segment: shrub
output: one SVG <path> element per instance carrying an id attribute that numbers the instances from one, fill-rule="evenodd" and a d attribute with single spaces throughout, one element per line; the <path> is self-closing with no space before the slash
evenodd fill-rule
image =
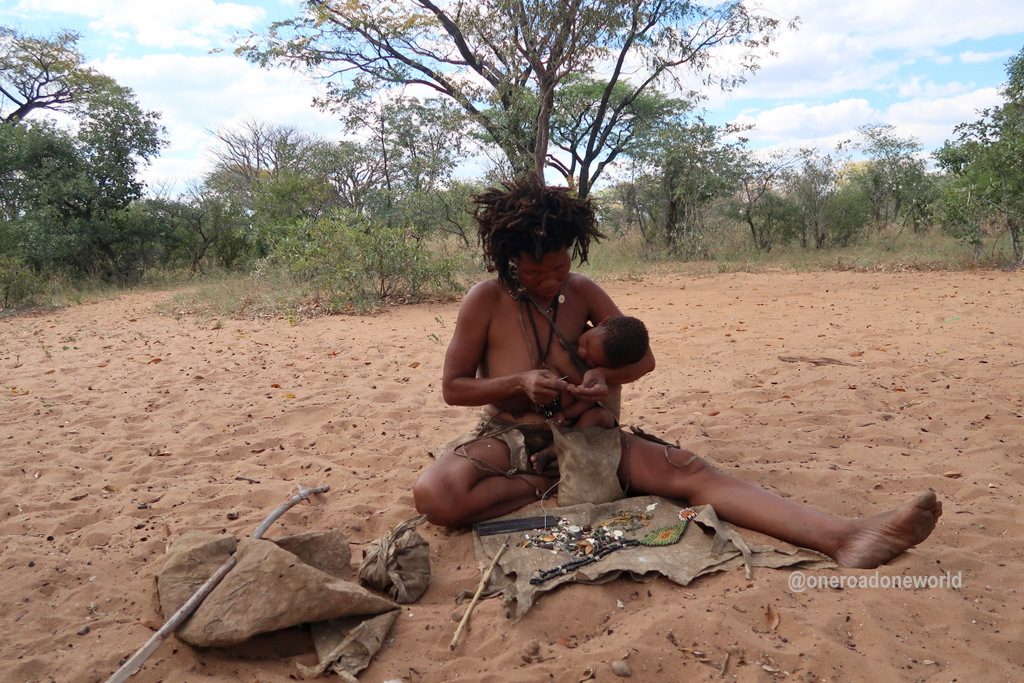
<path id="1" fill-rule="evenodd" d="M 332 217 L 294 225 L 275 248 L 274 259 L 287 270 L 295 282 L 309 289 L 312 294 L 333 309 L 355 308 L 364 310 L 384 301 L 416 301 L 432 295 L 454 292 L 457 288 L 455 260 L 432 250 L 426 241 L 399 227 L 380 224 L 358 214 L 344 213 Z"/>
<path id="2" fill-rule="evenodd" d="M 9 256 L 0 256 L 0 309 L 13 308 L 32 303 L 42 289 L 42 281 L 21 259 Z"/>

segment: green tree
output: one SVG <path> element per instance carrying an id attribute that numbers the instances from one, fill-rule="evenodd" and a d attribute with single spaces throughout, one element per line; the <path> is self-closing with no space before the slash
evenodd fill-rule
<path id="1" fill-rule="evenodd" d="M 379 223 L 401 227 L 418 235 L 433 232 L 442 221 L 444 229 L 452 227 L 449 208 L 443 200 L 444 188 L 462 151 L 461 119 L 446 102 L 399 98 L 377 106 L 368 105 L 347 115 L 344 120 L 349 129 L 360 132 L 360 139 L 333 143 L 305 134 L 289 126 L 250 121 L 238 128 L 217 131 L 216 169 L 207 177 L 205 185 L 248 215 L 256 255 L 263 256 L 270 252 L 292 223 L 320 219 L 337 210 L 346 209 L 370 215 Z"/>
<path id="2" fill-rule="evenodd" d="M 667 209 L 664 223 L 666 236 L 673 247 L 692 242 L 706 232 L 708 212 L 716 200 L 729 196 L 735 189 L 740 170 L 739 162 L 742 158 L 743 140 L 728 142 L 724 139 L 736 131 L 728 127 L 717 127 L 698 121 L 689 125 L 668 129 L 662 134 L 665 138 L 661 185 Z"/>
<path id="3" fill-rule="evenodd" d="M 130 89 L 117 85 L 113 80 L 81 67 L 82 57 L 73 49 L 75 36 L 62 33 L 59 40 L 33 39 L 5 29 L 1 79 L 5 85 L 4 102 L 11 101 L 14 105 L 0 125 L 0 208 L 6 223 L 2 239 L 38 272 L 64 271 L 124 281 L 136 279 L 161 250 L 152 246 L 159 238 L 159 228 L 148 213 L 132 205 L 142 196 L 143 185 L 138 178 L 139 167 L 157 154 L 163 143 L 157 113 L 142 110 Z M 26 119 L 27 114 L 43 109 L 58 109 L 75 116 L 77 128 L 73 134 L 48 122 Z"/>
<path id="4" fill-rule="evenodd" d="M 956 129 L 957 139 L 947 142 L 936 154 L 940 167 L 953 177 L 943 193 L 943 222 L 953 233 L 979 247 L 985 224 L 996 224 L 1008 235 L 1013 256 L 1018 265 L 1024 264 L 1024 49 L 1007 62 L 1008 81 L 1001 92 L 1005 99 L 1003 104 L 984 111 L 982 118 L 974 122 L 961 124 Z"/>
<path id="5" fill-rule="evenodd" d="M 228 269 L 236 267 L 251 251 L 245 228 L 247 222 L 239 206 L 201 184 L 193 184 L 177 199 L 151 198 L 145 201 L 146 209 L 159 220 L 174 237 L 165 241 L 167 247 L 185 256 L 190 273 L 195 274 L 203 270 L 211 254 L 215 255 L 219 265 Z"/>
<path id="6" fill-rule="evenodd" d="M 266 36 L 250 40 L 238 50 L 259 64 L 283 63 L 327 75 L 328 91 L 321 103 L 333 107 L 387 88 L 426 87 L 455 102 L 469 120 L 481 128 L 487 140 L 502 150 L 515 174 L 532 171 L 541 175 L 548 160 L 551 120 L 560 91 L 571 75 L 601 80 L 606 84 L 589 110 L 591 122 L 581 158 L 593 161 L 623 123 L 622 113 L 635 99 L 660 83 L 679 85 L 685 77 L 695 74 L 728 88 L 756 67 L 755 48 L 768 44 L 775 35 L 779 20 L 752 12 L 740 1 L 711 6 L 679 0 L 482 0 L 476 3 L 393 0 L 369 4 L 336 0 L 307 0 L 303 16 L 273 24 Z M 736 73 L 722 76 L 709 69 L 711 48 L 728 45 L 741 46 Z M 580 196 L 587 195 L 593 178 L 581 176 L 577 185 Z"/>
<path id="7" fill-rule="evenodd" d="M 0 199 L 3 220 L 0 224 L 3 251 L 22 259 L 37 271 L 64 261 L 74 245 L 74 231 L 57 229 L 62 222 L 62 214 L 80 203 L 88 187 L 82 163 L 72 137 L 49 122 L 28 122 L 22 125 L 0 124 Z"/>
<path id="8" fill-rule="evenodd" d="M 677 122 L 662 126 L 645 151 L 637 154 L 636 168 L 639 172 L 633 180 L 618 184 L 617 189 L 621 203 L 638 226 L 648 247 L 664 248 L 670 254 L 690 257 L 703 255 L 702 248 L 710 212 L 715 201 L 733 194 L 737 184 L 743 141 L 725 141 L 734 132 L 733 128 L 712 126 L 699 119 L 691 123 Z"/>
<path id="9" fill-rule="evenodd" d="M 0 254 L 0 310 L 12 308 L 30 303 L 42 287 L 38 277 L 22 259 L 10 255 Z"/>
<path id="10" fill-rule="evenodd" d="M 142 110 L 130 88 L 113 85 L 90 96 L 85 103 L 76 139 L 97 190 L 97 201 L 104 202 L 104 208 L 115 209 L 124 207 L 142 195 L 144 184 L 138 177 L 140 166 L 156 156 L 165 143 L 157 112 Z"/>
<path id="11" fill-rule="evenodd" d="M 462 118 L 451 104 L 443 100 L 423 100 L 403 97 L 391 100 L 378 106 L 363 107 L 351 113 L 345 120 L 351 130 L 369 134 L 368 146 L 380 158 L 382 182 L 389 193 L 395 198 L 407 192 L 425 191 L 445 184 L 465 149 Z"/>
<path id="12" fill-rule="evenodd" d="M 570 161 L 566 164 L 553 154 L 548 154 L 548 164 L 558 170 L 570 186 L 575 185 L 577 176 L 585 195 L 610 164 L 621 158 L 636 158 L 647 154 L 660 143 L 658 138 L 666 128 L 683 124 L 683 116 L 690 110 L 690 104 L 683 100 L 669 97 L 653 88 L 639 93 L 627 83 L 620 81 L 609 89 L 606 82 L 572 75 L 558 92 L 554 111 L 551 118 L 551 141 Z M 602 102 L 606 104 L 604 114 L 608 124 L 600 137 L 594 135 L 600 120 Z"/>
<path id="13" fill-rule="evenodd" d="M 248 211 L 253 212 L 260 183 L 283 173 L 304 173 L 310 170 L 319 140 L 293 127 L 248 119 L 235 129 L 222 129 L 212 132 L 218 143 L 214 151 L 214 170 L 208 179 L 211 186 L 226 195 L 230 195 Z"/>
<path id="14" fill-rule="evenodd" d="M 360 213 L 368 211 L 375 201 L 374 197 L 382 183 L 383 174 L 379 157 L 369 145 L 350 140 L 344 140 L 339 142 L 322 145 L 317 152 L 316 167 L 322 169 L 327 182 L 330 186 L 339 206 Z"/>
<path id="15" fill-rule="evenodd" d="M 741 200 L 741 213 L 750 231 L 753 244 L 759 250 L 770 251 L 785 229 L 793 225 L 796 209 L 784 196 L 783 191 L 792 175 L 792 170 L 797 161 L 790 152 L 775 152 L 767 157 L 760 157 L 748 152 L 744 155 L 740 174 Z"/>
<path id="16" fill-rule="evenodd" d="M 469 248 L 475 239 L 476 224 L 473 218 L 472 207 L 472 198 L 480 194 L 485 188 L 479 183 L 463 181 L 449 182 L 447 186 L 435 196 L 434 206 L 436 210 L 436 227 L 439 232 L 449 234 L 458 238 L 464 247 Z"/>
<path id="17" fill-rule="evenodd" d="M 420 234 L 431 233 L 440 217 L 434 206 L 441 196 L 464 149 L 462 127 L 463 119 L 448 102 L 437 100 L 420 101 L 414 98 L 399 98 L 376 106 L 367 106 L 351 113 L 345 120 L 348 127 L 366 136 L 363 158 L 374 160 L 376 186 L 367 198 L 376 218 L 387 224 L 401 225 Z"/>
<path id="18" fill-rule="evenodd" d="M 829 206 L 836 196 L 840 168 L 844 160 L 841 146 L 836 149 L 835 154 L 826 154 L 814 149 L 801 149 L 798 154 L 800 166 L 789 176 L 785 192 L 797 208 L 800 225 L 799 238 L 802 246 L 806 248 L 811 244 L 818 249 L 825 247 L 829 240 L 831 224 Z"/>
<path id="19" fill-rule="evenodd" d="M 149 243 L 158 239 L 157 227 L 144 213 L 134 210 L 133 203 L 142 197 L 144 185 L 138 178 L 139 165 L 156 156 L 163 144 L 157 113 L 142 110 L 130 89 L 113 86 L 91 96 L 87 102 L 75 141 L 84 177 L 76 189 L 75 204 L 64 203 L 58 210 L 63 219 L 58 227 L 74 233 L 79 246 L 71 256 L 71 261 L 79 272 L 94 274 L 107 279 L 126 281 L 138 279 L 150 263 Z"/>
<path id="20" fill-rule="evenodd" d="M 218 143 L 214 151 L 214 169 L 203 180 L 205 205 L 216 196 L 228 212 L 244 223 L 240 233 L 231 232 L 233 245 L 248 244 L 252 256 L 263 257 L 270 253 L 276 240 L 280 239 L 290 223 L 319 217 L 335 205 L 332 192 L 323 174 L 322 165 L 329 143 L 289 125 L 277 124 L 249 119 L 235 128 L 226 128 L 212 132 Z M 232 262 L 240 264 L 245 261 L 232 249 Z"/>
<path id="21" fill-rule="evenodd" d="M 0 119 L 9 124 L 18 123 L 35 110 L 44 109 L 78 114 L 83 104 L 96 95 L 115 85 L 113 80 L 84 65 L 84 58 L 77 48 L 78 34 L 68 31 L 63 31 L 49 38 L 28 36 L 10 27 L 0 26 Z"/>
<path id="22" fill-rule="evenodd" d="M 840 175 L 834 191 L 828 198 L 823 208 L 823 223 L 826 227 L 825 233 L 827 243 L 834 246 L 847 246 L 856 240 L 870 223 L 872 214 L 871 203 L 862 185 Z"/>
<path id="23" fill-rule="evenodd" d="M 857 128 L 863 139 L 857 145 L 868 156 L 869 162 L 858 177 L 871 201 L 873 219 L 878 228 L 898 222 L 918 230 L 928 224 L 930 199 L 934 194 L 930 186 L 932 182 L 925 172 L 925 162 L 921 155 L 922 147 L 915 137 L 899 137 L 892 125 L 871 124 Z"/>

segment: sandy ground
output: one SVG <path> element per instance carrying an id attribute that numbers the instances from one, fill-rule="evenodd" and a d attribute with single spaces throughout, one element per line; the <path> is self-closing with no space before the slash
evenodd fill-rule
<path id="1" fill-rule="evenodd" d="M 520 624 L 509 624 L 498 599 L 481 602 L 457 652 L 447 650 L 459 615 L 454 597 L 480 579 L 469 533 L 421 526 L 431 545 L 433 583 L 418 603 L 405 607 L 389 641 L 362 681 L 545 681 L 616 680 L 609 664 L 627 655 L 636 681 L 720 680 L 881 681 L 1024 681 L 1023 529 L 1019 520 L 1024 480 L 1024 273 L 984 272 L 874 274 L 841 273 L 673 276 L 607 285 L 622 309 L 644 318 L 651 329 L 659 368 L 625 391 L 624 419 L 712 457 L 720 466 L 781 493 L 840 514 L 861 515 L 894 506 L 931 486 L 943 499 L 946 513 L 929 541 L 879 570 L 881 576 L 959 577 L 960 588 L 790 590 L 788 570 L 758 570 L 750 581 L 740 572 L 713 575 L 683 588 L 663 580 L 566 587 L 543 597 Z M 444 406 L 438 389 L 444 350 L 453 328 L 458 304 L 402 307 L 374 317 L 331 317 L 290 325 L 285 321 L 218 321 L 160 316 L 153 307 L 170 294 L 141 294 L 42 315 L 0 319 L 0 625 L 0 679 L 7 681 L 102 681 L 163 622 L 154 603 L 154 578 L 169 540 L 192 528 L 247 534 L 300 484 L 333 486 L 320 503 L 295 508 L 273 527 L 269 536 L 335 527 L 345 531 L 357 558 L 363 545 L 414 513 L 410 488 L 430 449 L 475 423 L 474 410 Z M 162 646 L 135 678 L 140 681 L 285 681 L 310 654 L 287 650 L 198 651 L 173 639 Z M 822 571 L 820 576 L 873 576 L 874 570 Z M 844 365 L 784 360 L 779 357 L 833 358 Z"/>

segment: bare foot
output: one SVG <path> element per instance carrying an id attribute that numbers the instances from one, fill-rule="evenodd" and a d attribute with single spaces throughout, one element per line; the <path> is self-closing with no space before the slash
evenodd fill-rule
<path id="1" fill-rule="evenodd" d="M 537 474 L 550 475 L 557 471 L 557 461 L 555 449 L 553 444 L 531 455 L 530 456 L 530 461 L 533 472 Z"/>
<path id="2" fill-rule="evenodd" d="M 841 567 L 875 568 L 921 542 L 929 536 L 942 512 L 942 505 L 932 490 L 927 490 L 909 503 L 899 508 L 863 519 L 848 538 L 840 544 L 833 557 Z"/>

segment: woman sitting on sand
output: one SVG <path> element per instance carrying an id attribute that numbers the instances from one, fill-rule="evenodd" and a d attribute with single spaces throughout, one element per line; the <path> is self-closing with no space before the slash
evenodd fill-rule
<path id="1" fill-rule="evenodd" d="M 416 508 L 436 524 L 459 526 L 509 513 L 537 499 L 538 492 L 553 489 L 558 479 L 533 472 L 528 460 L 516 459 L 510 444 L 525 444 L 531 454 L 550 446 L 550 432 L 545 425 L 512 423 L 495 430 L 494 417 L 544 412 L 564 390 L 585 401 L 606 401 L 616 388 L 654 370 L 655 360 L 649 348 L 641 360 L 616 368 L 596 367 L 567 374 L 553 370 L 573 367 L 567 348 L 575 347 L 586 327 L 623 315 L 605 291 L 591 280 L 570 270 L 573 258 L 585 263 L 591 240 L 601 239 L 590 203 L 572 197 L 565 188 L 545 187 L 533 176 L 502 189 L 492 189 L 477 198 L 479 234 L 486 262 L 499 276 L 474 285 L 465 296 L 444 362 L 443 396 L 450 405 L 483 406 L 484 418 L 476 435 L 458 448 L 448 450 L 422 472 L 413 487 Z M 618 477 L 625 490 L 685 500 L 692 505 L 711 504 L 721 519 L 833 557 L 843 567 L 876 567 L 926 539 L 941 514 L 941 504 L 930 489 L 902 507 L 865 518 L 843 518 L 784 498 L 718 470 L 693 453 L 622 432 Z M 510 475 L 514 460 L 519 470 Z"/>

